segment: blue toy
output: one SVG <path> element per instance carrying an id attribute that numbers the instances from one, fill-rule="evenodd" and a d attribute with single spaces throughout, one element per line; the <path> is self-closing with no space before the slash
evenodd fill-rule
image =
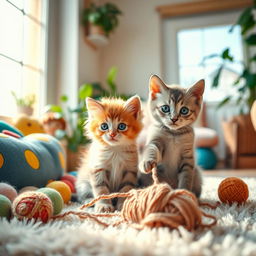
<path id="1" fill-rule="evenodd" d="M 196 148 L 196 159 L 197 165 L 198 165 L 204 169 L 214 169 L 216 166 L 217 162 L 217 158 L 215 152 L 210 148 Z"/>
<path id="2" fill-rule="evenodd" d="M 0 133 L 0 181 L 9 183 L 19 189 L 28 186 L 44 187 L 48 182 L 50 180 L 59 180 L 63 174 L 65 166 L 65 155 L 59 141 L 50 135 L 44 134 L 32 134 L 24 137 L 18 138 L 13 137 L 6 134 Z"/>
<path id="3" fill-rule="evenodd" d="M 4 132 L 2 131 L 7 130 L 19 135 L 21 137 L 23 137 L 24 136 L 21 131 L 20 131 L 6 122 L 5 121 L 1 121 L 0 119 L 0 132 Z"/>

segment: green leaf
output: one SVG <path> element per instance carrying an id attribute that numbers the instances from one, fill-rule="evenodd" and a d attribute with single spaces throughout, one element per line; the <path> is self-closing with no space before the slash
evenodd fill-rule
<path id="1" fill-rule="evenodd" d="M 256 45 L 256 34 L 253 34 L 251 35 L 244 40 L 250 45 Z"/>
<path id="2" fill-rule="evenodd" d="M 254 56 L 250 58 L 250 62 L 256 62 L 256 55 L 254 55 Z"/>
<path id="3" fill-rule="evenodd" d="M 236 24 L 240 25 L 242 29 L 242 34 L 245 34 L 248 30 L 250 25 L 248 25 L 252 23 L 250 22 L 253 21 L 252 13 L 251 13 L 253 8 L 251 7 L 249 7 L 245 9 L 239 17 Z"/>
<path id="4" fill-rule="evenodd" d="M 222 100 L 217 106 L 217 109 L 221 108 L 221 107 L 229 102 L 231 98 L 231 96 L 228 96 Z"/>
<path id="5" fill-rule="evenodd" d="M 82 85 L 79 89 L 79 98 L 80 100 L 84 100 L 87 97 L 91 97 L 93 93 L 93 88 L 92 84 L 87 83 L 87 84 Z"/>
<path id="6" fill-rule="evenodd" d="M 62 95 L 64 96 L 61 96 L 60 100 L 63 102 L 67 102 L 68 101 L 68 97 L 66 95 Z"/>
<path id="7" fill-rule="evenodd" d="M 226 59 L 231 61 L 232 63 L 233 59 L 233 55 L 232 57 L 229 53 L 229 50 L 231 49 L 227 48 L 222 52 L 221 58 L 222 57 L 225 61 Z"/>
<path id="8" fill-rule="evenodd" d="M 212 88 L 214 88 L 218 87 L 219 83 L 219 81 L 222 71 L 224 67 L 222 64 L 218 69 L 215 76 L 214 76 L 212 84 Z"/>
<path id="9" fill-rule="evenodd" d="M 49 105 L 49 107 L 50 111 L 59 113 L 63 113 L 63 111 L 61 107 L 57 105 Z"/>
<path id="10" fill-rule="evenodd" d="M 116 86 L 115 81 L 117 74 L 117 69 L 116 67 L 112 67 L 109 71 L 107 75 L 107 83 L 111 90 L 112 95 L 113 94 L 116 94 L 117 89 Z"/>

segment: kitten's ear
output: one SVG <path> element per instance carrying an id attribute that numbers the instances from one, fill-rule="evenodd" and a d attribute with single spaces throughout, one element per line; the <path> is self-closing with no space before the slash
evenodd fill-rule
<path id="1" fill-rule="evenodd" d="M 125 104 L 125 110 L 133 114 L 135 118 L 139 118 L 138 117 L 141 111 L 141 106 L 140 97 L 137 95 L 136 95 L 132 97 L 127 100 Z"/>
<path id="2" fill-rule="evenodd" d="M 90 118 L 91 115 L 91 117 L 96 115 L 102 112 L 103 111 L 104 111 L 103 105 L 98 101 L 89 97 L 87 97 L 86 100 L 86 105 L 88 112 Z"/>
<path id="3" fill-rule="evenodd" d="M 165 90 L 168 89 L 164 82 L 156 75 L 152 75 L 150 78 L 149 82 L 149 86 L 150 96 L 152 100 L 156 99 L 156 94 L 159 93 L 160 93 Z"/>
<path id="4" fill-rule="evenodd" d="M 193 96 L 194 96 L 199 99 L 203 96 L 205 85 L 205 81 L 206 80 L 202 79 L 200 80 L 195 84 L 187 90 L 187 94 Z"/>

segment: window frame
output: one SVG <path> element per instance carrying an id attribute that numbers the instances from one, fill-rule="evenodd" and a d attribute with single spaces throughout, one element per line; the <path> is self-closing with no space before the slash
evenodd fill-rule
<path id="1" fill-rule="evenodd" d="M 24 58 L 23 54 L 21 60 L 16 59 L 4 52 L 0 52 L 1 57 L 19 65 L 21 68 L 24 67 L 31 71 L 36 71 L 39 76 L 39 91 L 37 96 L 38 102 L 38 108 L 36 114 L 37 116 L 41 113 L 46 102 L 47 88 L 47 57 L 48 47 L 47 43 L 48 39 L 49 13 L 49 0 L 42 0 L 41 20 L 39 20 L 35 17 L 25 11 L 24 4 L 25 0 L 23 2 L 23 6 L 22 8 L 17 5 L 13 2 L 9 0 L 4 0 L 14 8 L 21 13 L 23 22 L 23 39 L 24 37 L 24 19 L 28 19 L 33 22 L 40 26 L 40 33 L 41 37 L 40 44 L 40 61 L 38 67 L 28 64 L 24 63 Z M 22 74 L 20 79 L 21 83 L 21 87 L 18 89 L 22 89 L 23 82 L 24 70 L 20 73 Z M 22 47 L 24 51 L 24 44 Z"/>
<path id="2" fill-rule="evenodd" d="M 241 12 L 241 10 L 231 11 L 218 13 L 204 14 L 197 16 L 185 16 L 176 18 L 164 19 L 163 22 L 163 59 L 162 57 L 163 65 L 163 76 L 166 82 L 170 84 L 173 83 L 179 83 L 179 73 L 178 38 L 178 32 L 185 29 L 191 29 L 205 27 L 218 26 L 225 25 L 234 24 Z M 243 54 L 245 57 L 247 53 L 243 45 Z"/>

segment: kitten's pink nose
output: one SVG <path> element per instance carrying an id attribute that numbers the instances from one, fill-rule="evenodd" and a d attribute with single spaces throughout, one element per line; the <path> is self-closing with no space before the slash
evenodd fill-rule
<path id="1" fill-rule="evenodd" d="M 114 132 L 112 132 L 108 135 L 112 138 L 114 138 L 116 135 L 116 133 Z"/>
<path id="2" fill-rule="evenodd" d="M 173 118 L 171 119 L 174 124 L 178 119 L 179 118 L 177 118 Z"/>

